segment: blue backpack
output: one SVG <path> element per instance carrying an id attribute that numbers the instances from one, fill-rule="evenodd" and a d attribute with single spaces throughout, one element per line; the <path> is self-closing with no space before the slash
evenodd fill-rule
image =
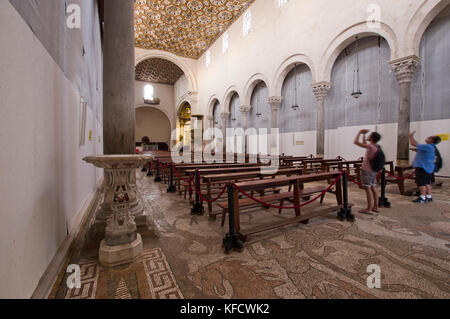
<path id="1" fill-rule="evenodd" d="M 433 145 L 435 149 L 435 152 L 434 173 L 438 173 L 442 168 L 443 164 L 443 161 L 440 153 L 438 149 L 434 143 Z"/>

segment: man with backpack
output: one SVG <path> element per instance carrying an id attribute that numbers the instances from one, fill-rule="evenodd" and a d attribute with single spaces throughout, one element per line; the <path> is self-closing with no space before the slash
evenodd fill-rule
<path id="1" fill-rule="evenodd" d="M 361 183 L 365 190 L 367 198 L 367 208 L 359 211 L 361 213 L 373 215 L 379 213 L 378 202 L 378 194 L 376 188 L 377 182 L 376 178 L 379 171 L 383 169 L 385 164 L 385 156 L 381 148 L 377 143 L 381 140 L 381 135 L 376 132 L 372 132 L 366 140 L 366 134 L 368 134 L 370 130 L 360 130 L 354 141 L 354 144 L 366 149 L 366 152 L 361 169 Z M 360 140 L 361 134 L 363 137 L 361 142 Z"/>
<path id="2" fill-rule="evenodd" d="M 442 159 L 439 151 L 436 146 L 441 142 L 441 138 L 438 136 L 432 136 L 427 138 L 425 142 L 427 144 L 419 144 L 415 139 L 415 132 L 410 133 L 410 143 L 412 147 L 411 150 L 417 152 L 413 165 L 416 171 L 416 183 L 420 191 L 420 196 L 412 202 L 417 203 L 426 203 L 433 202 L 431 183 L 434 173 L 438 172 L 442 167 Z"/>

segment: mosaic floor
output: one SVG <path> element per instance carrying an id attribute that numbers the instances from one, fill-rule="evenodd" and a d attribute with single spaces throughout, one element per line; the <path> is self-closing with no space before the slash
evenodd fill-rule
<path id="1" fill-rule="evenodd" d="M 191 217 L 189 203 L 176 194 L 166 194 L 167 185 L 157 184 L 138 171 L 138 184 L 142 192 L 144 202 L 154 221 L 153 230 L 139 229 L 143 238 L 145 251 L 142 257 L 132 265 L 110 269 L 99 266 L 96 261 L 99 242 L 103 235 L 91 226 L 77 246 L 70 262 L 81 265 L 82 289 L 68 289 L 66 283 L 67 274 L 62 277 L 53 297 L 64 298 L 258 298 L 450 298 L 450 180 L 444 180 L 444 187 L 435 190 L 435 203 L 420 205 L 411 203 L 412 198 L 399 195 L 395 185 L 388 186 L 388 196 L 393 208 L 382 210 L 381 215 L 374 217 L 356 213 L 365 205 L 365 193 L 352 185 L 349 197 L 357 218 L 355 223 L 338 221 L 334 213 L 312 220 L 308 225 L 300 224 L 251 236 L 242 253 L 234 252 L 229 255 L 224 254 L 221 242 L 228 229 L 220 227 L 220 218 L 211 222 L 207 216 Z M 266 210 L 258 208 L 241 214 L 241 224 L 244 228 L 293 216 L 293 211 L 284 211 L 280 216 L 275 209 Z M 367 285 L 367 267 L 373 264 L 381 267 L 381 289 L 370 289 Z M 333 197 L 327 195 L 324 205 L 333 205 Z M 320 204 L 314 203 L 310 209 Z"/>

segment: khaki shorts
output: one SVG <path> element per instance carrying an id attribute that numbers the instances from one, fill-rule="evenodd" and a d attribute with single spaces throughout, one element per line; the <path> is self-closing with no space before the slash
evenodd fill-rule
<path id="1" fill-rule="evenodd" d="M 369 187 L 376 186 L 377 182 L 376 177 L 377 177 L 377 173 L 376 172 L 372 172 L 361 170 L 361 182 L 362 186 L 367 187 Z"/>

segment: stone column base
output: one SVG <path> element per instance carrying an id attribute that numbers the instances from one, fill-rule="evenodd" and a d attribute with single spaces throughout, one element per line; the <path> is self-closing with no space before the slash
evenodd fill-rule
<path id="1" fill-rule="evenodd" d="M 398 158 L 397 162 L 397 166 L 409 166 L 410 164 L 409 165 L 409 160 L 399 160 Z"/>
<path id="2" fill-rule="evenodd" d="M 138 232 L 136 240 L 130 243 L 122 245 L 116 246 L 107 246 L 104 239 L 101 242 L 99 253 L 99 260 L 102 265 L 109 267 L 113 267 L 126 264 L 132 263 L 140 257 L 143 250 L 143 245 L 141 236 Z"/>

